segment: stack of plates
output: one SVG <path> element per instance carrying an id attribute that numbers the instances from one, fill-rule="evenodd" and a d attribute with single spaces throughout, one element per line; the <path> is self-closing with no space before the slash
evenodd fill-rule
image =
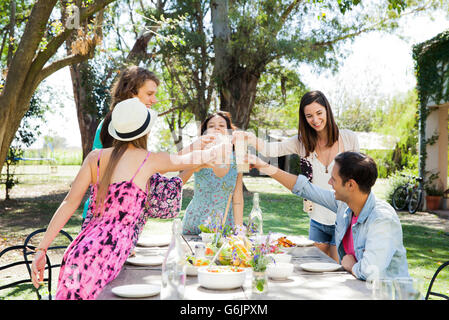
<path id="1" fill-rule="evenodd" d="M 126 260 L 127 263 L 139 266 L 155 266 L 162 265 L 164 258 L 165 257 L 158 255 L 154 255 L 156 256 L 137 256 L 131 257 Z"/>
<path id="2" fill-rule="evenodd" d="M 169 245 L 171 240 L 171 236 L 167 235 L 148 235 L 140 238 L 139 239 L 137 243 L 138 246 L 148 247 L 152 247 L 165 246 Z"/>

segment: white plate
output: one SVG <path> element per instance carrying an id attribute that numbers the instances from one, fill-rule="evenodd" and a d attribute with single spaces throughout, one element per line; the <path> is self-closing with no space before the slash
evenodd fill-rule
<path id="1" fill-rule="evenodd" d="M 139 266 L 157 266 L 162 264 L 165 257 L 161 256 L 133 256 L 135 257 L 131 257 L 126 260 L 127 263 Z"/>
<path id="2" fill-rule="evenodd" d="M 137 245 L 141 246 L 146 247 L 166 246 L 170 244 L 171 238 L 170 236 L 166 235 L 150 235 L 142 237 L 138 240 Z"/>
<path id="3" fill-rule="evenodd" d="M 150 256 L 165 255 L 167 249 L 160 248 L 156 247 L 134 247 L 135 255 L 140 256 Z"/>
<path id="4" fill-rule="evenodd" d="M 314 243 L 314 241 L 306 238 L 307 237 L 301 236 L 287 236 L 287 239 L 291 241 L 296 244 L 296 246 L 302 247 L 307 246 L 312 246 Z"/>
<path id="5" fill-rule="evenodd" d="M 305 263 L 300 265 L 301 268 L 307 271 L 314 272 L 328 272 L 340 270 L 342 267 L 341 265 L 334 263 L 320 263 L 316 262 L 318 263 Z"/>
<path id="6" fill-rule="evenodd" d="M 144 284 L 137 284 L 133 285 L 125 285 L 112 288 L 112 292 L 116 295 L 121 297 L 130 298 L 142 298 L 147 297 L 154 296 L 160 293 L 160 286 L 156 285 Z"/>
<path id="7" fill-rule="evenodd" d="M 279 248 L 285 252 L 291 253 L 295 248 L 300 247 L 312 246 L 314 243 L 314 241 L 307 238 L 303 236 L 298 236 L 279 234 L 275 234 L 271 239 L 274 239 L 270 242 L 273 244 L 276 244 L 278 239 L 285 236 L 285 237 L 296 245 L 292 247 L 286 247 L 280 246 Z"/>

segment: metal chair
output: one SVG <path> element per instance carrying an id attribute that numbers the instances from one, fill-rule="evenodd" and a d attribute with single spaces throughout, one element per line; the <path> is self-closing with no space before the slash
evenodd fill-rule
<path id="1" fill-rule="evenodd" d="M 27 279 L 23 279 L 12 282 L 5 285 L 0 286 L 0 290 L 1 290 L 16 286 L 23 283 L 31 283 L 31 279 L 29 278 L 25 278 Z M 14 245 L 16 246 L 11 246 L 6 248 L 0 252 L 0 258 L 6 254 L 6 253 L 11 252 L 15 250 L 19 250 L 23 252 L 24 245 Z M 24 260 L 20 261 L 14 262 L 1 266 L 0 267 L 0 271 L 15 267 L 16 266 L 22 265 L 28 263 Z"/>
<path id="2" fill-rule="evenodd" d="M 0 290 L 16 286 L 23 283 L 32 283 L 31 276 L 31 268 L 32 260 L 29 259 L 29 255 L 34 253 L 35 246 L 31 244 L 32 241 L 35 236 L 46 231 L 46 228 L 36 230 L 29 234 L 25 240 L 23 245 L 18 245 L 9 247 L 5 249 L 0 253 L 0 257 L 10 251 L 15 250 L 20 250 L 22 254 L 23 260 L 10 263 L 0 267 L 0 271 L 20 265 L 25 265 L 27 269 L 29 277 L 27 279 L 23 279 L 19 280 L 0 286 Z M 47 261 L 45 269 L 48 276 L 43 281 L 47 283 L 49 295 L 47 299 L 52 300 L 51 292 L 52 274 L 52 269 L 56 268 L 61 266 L 61 264 L 52 264 L 48 254 L 49 251 L 59 249 L 63 249 L 67 248 L 67 245 L 56 245 L 54 246 L 50 246 L 47 250 L 47 256 L 46 254 Z M 73 239 L 66 231 L 62 230 L 58 233 L 68 239 L 70 244 L 73 240 Z M 33 286 L 39 300 L 43 298 L 42 297 L 38 290 Z"/>
<path id="3" fill-rule="evenodd" d="M 432 295 L 436 296 L 449 300 L 449 296 L 446 295 L 441 293 L 433 292 L 431 290 L 434 282 L 438 275 L 445 267 L 449 266 L 449 261 L 447 261 L 444 263 L 437 269 L 432 278 L 429 285 L 425 299 L 426 300 L 428 300 L 429 296 Z"/>

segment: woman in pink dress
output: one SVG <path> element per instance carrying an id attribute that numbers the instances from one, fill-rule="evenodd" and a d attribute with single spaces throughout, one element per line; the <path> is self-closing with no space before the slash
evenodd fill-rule
<path id="1" fill-rule="evenodd" d="M 82 166 L 73 183 L 69 192 L 55 213 L 42 240 L 38 246 L 32 265 L 32 281 L 36 288 L 43 277 L 46 260 L 46 251 L 50 244 L 78 207 L 89 185 L 91 186 L 92 215 L 88 223 L 67 249 L 64 255 L 59 275 L 56 299 L 65 300 L 95 299 L 106 285 L 117 276 L 131 251 L 136 234 L 136 226 L 144 215 L 148 192 L 147 185 L 148 179 L 157 172 L 176 171 L 195 168 L 200 165 L 213 162 L 223 145 L 202 151 L 197 151 L 181 156 L 163 152 L 151 153 L 146 150 L 147 137 L 157 118 L 157 112 L 148 108 L 137 98 L 123 100 L 115 106 L 108 130 L 115 140 L 113 147 L 104 149 L 91 151 L 84 161 Z M 200 159 L 199 163 L 194 163 L 194 159 Z M 231 146 L 226 146 L 226 152 Z"/>

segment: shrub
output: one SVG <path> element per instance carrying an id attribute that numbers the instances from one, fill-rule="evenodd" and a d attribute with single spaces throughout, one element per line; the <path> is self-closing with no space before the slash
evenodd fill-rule
<path id="1" fill-rule="evenodd" d="M 388 203 L 392 204 L 392 198 L 393 194 L 397 187 L 404 185 L 410 180 L 409 176 L 417 176 L 418 174 L 417 170 L 415 169 L 413 170 L 409 169 L 405 169 L 401 171 L 399 171 L 399 170 L 395 172 L 388 177 L 388 184 L 387 189 L 385 193 L 385 199 Z"/>

